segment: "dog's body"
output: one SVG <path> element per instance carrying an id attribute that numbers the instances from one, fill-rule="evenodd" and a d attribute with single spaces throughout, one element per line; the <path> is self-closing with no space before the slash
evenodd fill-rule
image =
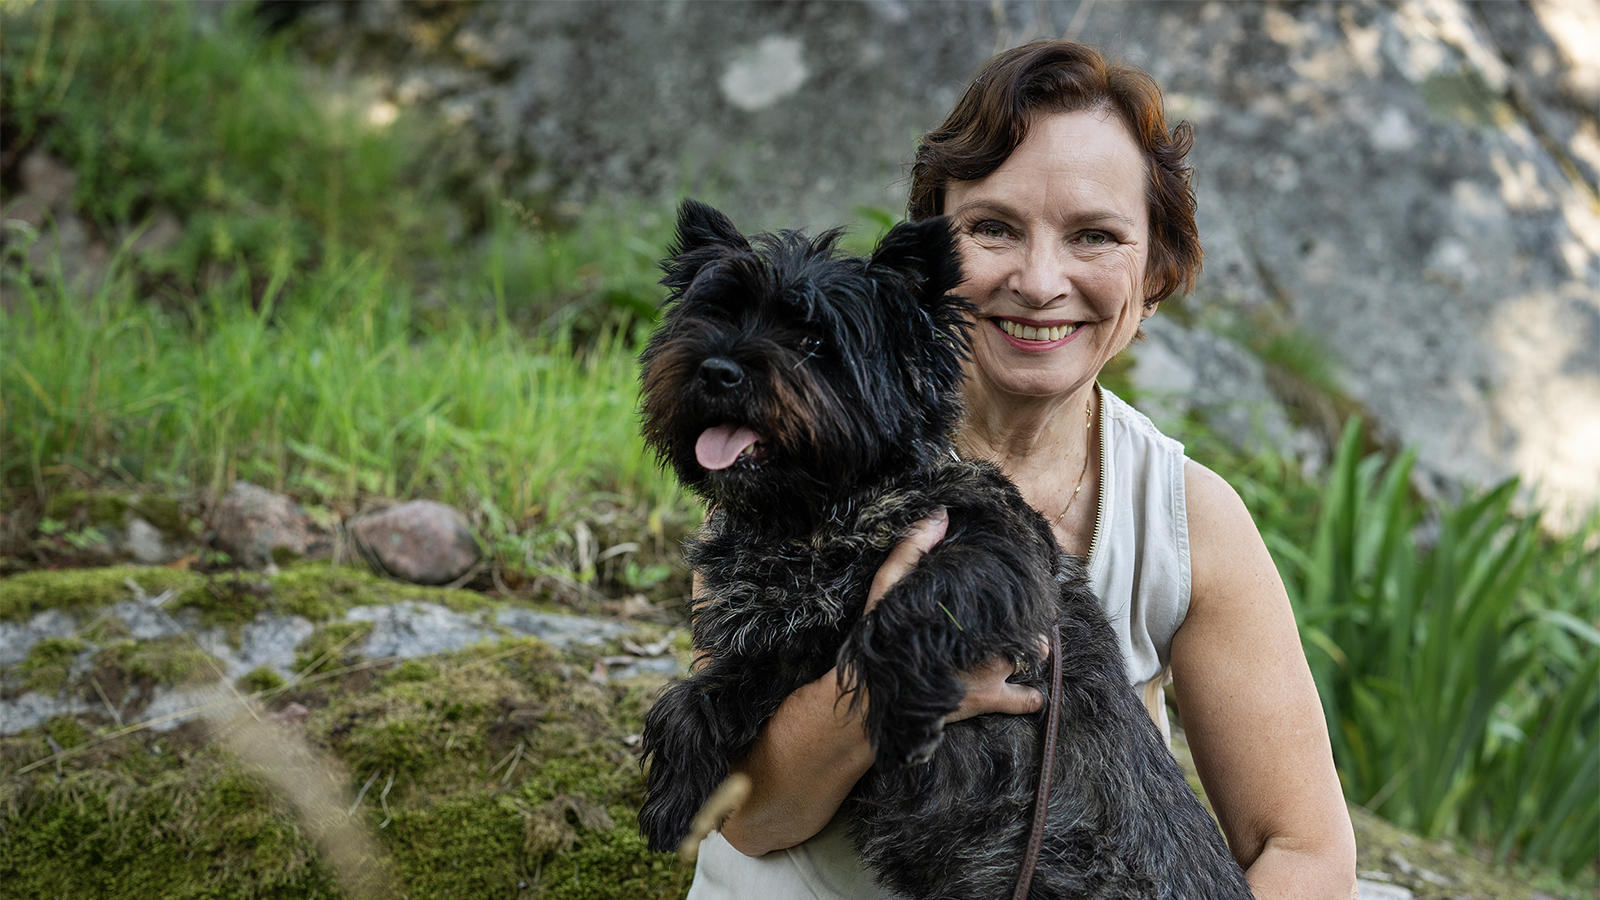
<path id="1" fill-rule="evenodd" d="M 857 688 L 878 762 L 846 800 L 856 846 L 883 884 L 915 898 L 1009 897 L 1023 857 L 1040 769 L 1043 716 L 988 715 L 942 726 L 964 696 L 960 674 L 998 655 L 1030 663 L 1024 682 L 1047 692 L 1037 641 L 1059 620 L 1064 680 L 1058 696 L 1061 724 L 1045 838 L 1030 897 L 1248 898 L 1243 877 L 1128 684 L 1113 633 L 1076 560 L 1061 556 L 1048 526 L 996 467 L 953 459 L 948 438 L 958 418 L 966 304 L 948 294 L 961 280 L 952 238 L 942 220 L 897 227 L 868 260 L 840 258 L 829 234 L 812 243 L 793 233 L 765 238 L 758 254 L 718 212 L 688 201 L 665 282 L 673 291 L 666 319 L 643 355 L 645 435 L 684 483 L 710 499 L 715 509 L 686 554 L 705 585 L 692 616 L 695 643 L 710 661 L 667 691 L 645 719 L 649 793 L 640 826 L 656 850 L 675 847 L 705 800 L 750 748 L 784 697 L 835 667 Z M 942 506 L 951 517 L 946 537 L 864 617 L 867 589 L 879 566 L 910 525 Z"/>

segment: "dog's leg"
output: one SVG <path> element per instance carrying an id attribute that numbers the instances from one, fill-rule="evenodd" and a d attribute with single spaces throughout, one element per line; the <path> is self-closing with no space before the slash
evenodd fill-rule
<path id="1" fill-rule="evenodd" d="M 670 686 L 646 714 L 642 738 L 647 765 L 647 798 L 640 812 L 640 830 L 649 840 L 653 850 L 675 849 L 706 801 L 728 775 L 731 765 L 743 759 L 757 740 L 768 719 L 791 692 L 809 678 L 771 657 L 723 656 L 710 661 L 697 673 Z M 769 673 L 768 679 L 751 681 L 751 672 Z"/>
<path id="2" fill-rule="evenodd" d="M 945 717 L 958 708 L 966 689 L 948 658 L 956 628 L 898 606 L 879 609 L 867 615 L 841 648 L 839 660 L 847 682 L 860 693 L 852 702 L 865 702 L 866 729 L 881 765 L 915 764 L 926 761 L 940 744 Z"/>
<path id="3" fill-rule="evenodd" d="M 970 513 L 953 511 L 951 531 L 852 629 L 839 653 L 840 669 L 865 691 L 867 728 L 881 764 L 896 765 L 925 761 L 939 744 L 944 718 L 959 707 L 966 690 L 960 675 L 996 657 L 1039 662 L 1041 641 L 1055 617 L 1059 590 L 1047 565 L 1041 565 L 1039 559 L 1053 559 L 1054 545 L 1047 532 L 1032 536 L 1027 528 L 976 520 Z"/>
<path id="4" fill-rule="evenodd" d="M 672 685 L 647 712 L 642 737 L 647 770 L 647 797 L 639 812 L 640 827 L 652 850 L 663 851 L 677 848 L 697 813 L 729 771 L 729 752 L 721 737 L 705 679 L 693 677 Z"/>

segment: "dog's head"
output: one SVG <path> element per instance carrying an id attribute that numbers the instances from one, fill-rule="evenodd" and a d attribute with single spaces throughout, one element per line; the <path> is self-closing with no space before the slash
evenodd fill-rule
<path id="1" fill-rule="evenodd" d="M 838 230 L 811 239 L 790 230 L 746 240 L 722 213 L 689 199 L 680 210 L 676 243 L 663 266 L 669 294 L 662 323 L 642 353 L 643 431 L 647 440 L 685 485 L 727 510 L 785 519 L 817 515 L 864 483 L 925 465 L 945 450 L 960 412 L 961 361 L 968 349 L 965 301 L 949 294 L 961 281 L 960 263 L 949 226 L 943 218 L 896 226 L 866 259 L 846 257 L 835 250 Z"/>

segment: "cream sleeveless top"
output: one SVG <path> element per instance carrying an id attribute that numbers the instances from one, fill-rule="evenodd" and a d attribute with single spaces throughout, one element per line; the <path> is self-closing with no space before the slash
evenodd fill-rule
<path id="1" fill-rule="evenodd" d="M 1087 574 L 1119 639 L 1130 684 L 1142 688 L 1146 706 L 1164 734 L 1169 732 L 1161 688 L 1169 678 L 1171 640 L 1188 611 L 1191 582 L 1182 445 L 1158 432 L 1148 418 L 1101 387 L 1101 471 L 1099 513 Z M 843 816 L 837 816 L 821 832 L 797 846 L 754 858 L 745 856 L 714 831 L 702 843 L 688 900 L 730 900 L 747 897 L 762 900 L 891 900 L 898 896 L 878 886 L 851 846 Z"/>

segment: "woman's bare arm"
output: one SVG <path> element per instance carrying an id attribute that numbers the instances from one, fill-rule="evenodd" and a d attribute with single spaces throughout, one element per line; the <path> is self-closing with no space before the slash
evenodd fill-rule
<path id="1" fill-rule="evenodd" d="M 747 800 L 722 824 L 721 833 L 740 853 L 755 856 L 801 843 L 819 832 L 833 817 L 855 783 L 868 771 L 875 760 L 863 726 L 863 709 L 850 710 L 848 700 L 842 700 L 836 671 L 796 690 L 780 705 L 747 758 L 734 768 L 752 778 L 752 791 Z M 1022 714 L 1037 712 L 1043 701 L 1038 691 L 1005 681 L 1014 672 L 1010 661 L 996 660 L 987 667 L 967 675 L 968 693 L 960 708 L 948 721 L 991 712 Z M 868 610 L 943 537 L 948 523 L 942 515 L 915 525 L 878 571 L 868 596 Z"/>
<path id="2" fill-rule="evenodd" d="M 1192 588 L 1189 614 L 1173 640 L 1172 659 L 1179 714 L 1199 772 L 1235 856 L 1245 868 L 1255 897 L 1347 900 L 1355 895 L 1355 846 L 1351 824 L 1336 773 L 1322 711 L 1283 584 L 1256 527 L 1239 497 L 1223 479 L 1197 463 L 1189 462 L 1185 478 L 1191 553 Z"/>

